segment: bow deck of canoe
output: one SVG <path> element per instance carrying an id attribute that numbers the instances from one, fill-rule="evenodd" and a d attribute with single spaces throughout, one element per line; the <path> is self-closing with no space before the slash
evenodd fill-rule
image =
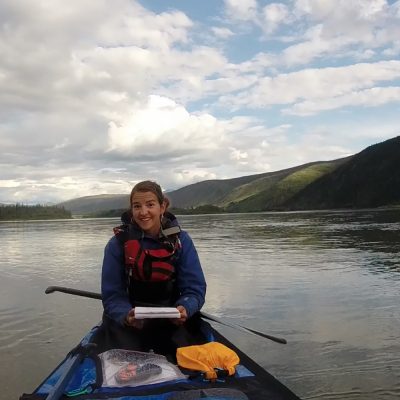
<path id="1" fill-rule="evenodd" d="M 35 390 L 32 394 L 23 394 L 19 400 L 32 400 L 45 399 L 50 400 L 70 398 L 80 400 L 86 399 L 163 400 L 187 400 L 202 399 L 225 400 L 242 400 L 249 399 L 260 400 L 264 399 L 279 400 L 300 400 L 297 396 L 254 361 L 235 346 L 213 327 L 209 328 L 214 341 L 220 342 L 236 352 L 240 359 L 240 363 L 234 376 L 226 377 L 213 382 L 208 381 L 199 375 L 193 377 L 167 382 L 137 386 L 109 387 L 101 385 L 101 366 L 96 360 L 96 354 L 105 350 L 104 335 L 100 326 L 94 328 L 83 338 L 81 342 Z"/>

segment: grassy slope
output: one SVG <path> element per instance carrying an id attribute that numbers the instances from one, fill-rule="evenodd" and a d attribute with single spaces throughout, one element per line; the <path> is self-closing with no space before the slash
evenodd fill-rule
<path id="1" fill-rule="evenodd" d="M 298 170 L 281 178 L 270 179 L 269 182 L 264 182 L 260 187 L 264 188 L 253 195 L 241 200 L 229 205 L 228 209 L 231 211 L 241 212 L 252 211 L 261 211 L 282 209 L 282 205 L 289 199 L 299 191 L 320 177 L 336 168 L 339 163 L 334 161 L 332 162 L 317 163 Z"/>
<path id="2" fill-rule="evenodd" d="M 177 190 L 167 193 L 167 195 L 170 199 L 173 206 L 179 208 L 187 208 L 196 207 L 209 204 L 224 207 L 228 205 L 232 202 L 236 203 L 250 197 L 263 191 L 274 183 L 293 173 L 313 165 L 321 163 L 315 162 L 278 171 L 223 180 L 208 180 L 189 185 Z"/>
<path id="3" fill-rule="evenodd" d="M 300 191 L 287 202 L 286 206 L 291 209 L 316 209 L 339 208 L 363 208 L 384 206 L 400 204 L 400 136 L 372 146 L 371 146 L 354 156 L 348 161 L 330 173 L 325 175 Z"/>
<path id="4" fill-rule="evenodd" d="M 108 195 L 104 194 L 105 195 L 88 196 L 77 198 L 58 204 L 65 207 L 65 209 L 70 210 L 74 214 L 89 214 L 93 212 L 104 211 L 112 209 L 125 209 L 129 207 L 129 195 L 113 194 Z"/>
<path id="5" fill-rule="evenodd" d="M 211 204 L 219 205 L 223 200 L 227 196 L 236 188 L 242 185 L 244 185 L 268 174 L 260 174 L 230 179 L 220 180 L 208 180 L 189 185 L 179 189 L 167 193 L 168 196 L 173 206 L 179 208 L 186 208 L 197 207 L 202 205 Z"/>
<path id="6" fill-rule="evenodd" d="M 190 208 L 208 205 L 223 207 L 232 212 L 241 212 L 275 210 L 282 210 L 375 207 L 400 204 L 400 136 L 367 148 L 355 156 L 326 162 L 317 162 L 275 172 L 248 176 L 225 180 L 212 180 L 196 183 L 168 193 L 174 208 Z M 116 209 L 125 209 L 129 202 L 129 195 L 103 195 L 101 196 L 91 196 L 72 200 L 61 204 L 74 213 L 87 214 L 92 212 Z"/>

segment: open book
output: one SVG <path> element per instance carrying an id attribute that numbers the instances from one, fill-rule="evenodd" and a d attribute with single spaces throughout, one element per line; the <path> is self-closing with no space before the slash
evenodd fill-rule
<path id="1" fill-rule="evenodd" d="M 135 307 L 135 319 L 159 318 L 180 318 L 180 312 L 176 308 L 170 307 Z"/>

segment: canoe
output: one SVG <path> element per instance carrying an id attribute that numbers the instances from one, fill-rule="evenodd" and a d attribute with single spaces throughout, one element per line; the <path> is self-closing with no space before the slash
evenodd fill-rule
<path id="1" fill-rule="evenodd" d="M 80 400 L 87 399 L 159 400 L 190 400 L 199 399 L 228 400 L 262 399 L 285 400 L 298 400 L 300 398 L 244 353 L 213 327 L 209 324 L 209 332 L 213 340 L 221 343 L 236 352 L 240 360 L 234 376 L 223 377 L 213 381 L 207 380 L 200 374 L 193 376 L 185 376 L 177 379 L 159 383 L 141 384 L 133 386 L 126 385 L 121 387 L 111 386 L 99 386 L 99 380 L 102 381 L 102 369 L 96 361 L 98 352 L 105 349 L 102 344 L 103 336 L 101 324 L 95 326 L 36 389 L 30 394 L 23 394 L 19 400 L 36 400 L 40 399 L 55 400 L 69 398 Z"/>

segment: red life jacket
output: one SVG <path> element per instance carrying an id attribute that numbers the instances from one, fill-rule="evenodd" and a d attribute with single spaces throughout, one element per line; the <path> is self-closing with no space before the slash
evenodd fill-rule
<path id="1" fill-rule="evenodd" d="M 180 230 L 179 226 L 173 226 L 162 230 L 162 235 L 158 241 L 158 248 L 152 249 L 146 249 L 142 247 L 143 233 L 135 224 L 127 224 L 113 229 L 114 233 L 123 245 L 124 251 L 124 257 L 128 291 L 132 306 L 136 303 L 155 303 L 165 305 L 173 304 L 178 296 L 175 281 L 175 265 L 177 257 L 177 252 L 181 246 L 179 239 L 179 234 Z"/>
<path id="2" fill-rule="evenodd" d="M 171 262 L 177 249 L 177 245 L 173 245 L 171 244 L 169 249 L 163 246 L 158 249 L 143 249 L 139 240 L 135 239 L 129 239 L 124 244 L 125 265 L 127 269 L 129 276 L 135 280 L 142 281 L 153 281 L 153 282 L 169 280 L 173 278 L 175 274 L 175 265 Z"/>

